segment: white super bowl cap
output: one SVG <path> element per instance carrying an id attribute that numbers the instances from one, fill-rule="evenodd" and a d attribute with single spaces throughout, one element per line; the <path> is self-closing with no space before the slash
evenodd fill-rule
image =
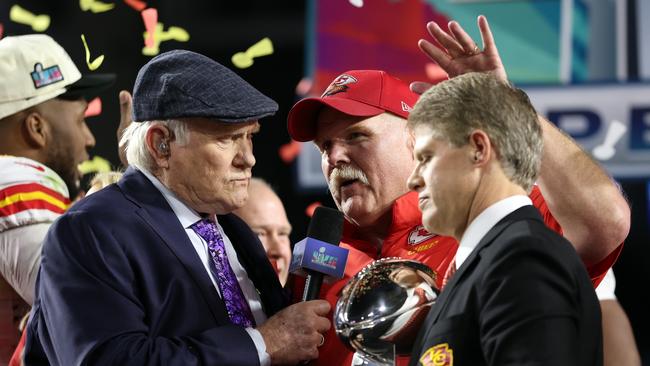
<path id="1" fill-rule="evenodd" d="M 0 119 L 48 100 L 60 96 L 71 98 L 82 97 L 89 99 L 112 84 L 116 76 L 112 74 L 102 74 L 82 75 L 64 49 L 48 35 L 40 34 L 25 35 L 6 37 L 0 40 Z"/>

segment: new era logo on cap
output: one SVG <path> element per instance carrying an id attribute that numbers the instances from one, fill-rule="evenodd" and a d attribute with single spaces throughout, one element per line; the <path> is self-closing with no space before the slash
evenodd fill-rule
<path id="1" fill-rule="evenodd" d="M 407 118 L 419 96 L 411 91 L 408 84 L 384 71 L 376 70 L 351 70 L 340 75 L 333 80 L 321 97 L 317 98 L 307 98 L 300 101 L 289 111 L 288 124 L 288 132 L 295 141 L 309 141 L 314 139 L 316 134 L 316 124 L 319 113 L 324 106 L 352 116 L 367 117 L 375 116 L 385 112 L 392 113 L 403 118 Z"/>

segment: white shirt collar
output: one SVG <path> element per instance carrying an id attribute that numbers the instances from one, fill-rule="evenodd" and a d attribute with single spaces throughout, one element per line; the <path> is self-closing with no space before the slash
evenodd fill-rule
<path id="1" fill-rule="evenodd" d="M 166 187 L 152 174 L 146 170 L 141 168 L 137 169 L 144 174 L 161 193 L 170 206 L 184 228 L 186 229 L 198 221 L 203 218 L 194 210 L 181 201 L 175 194 Z"/>
<path id="2" fill-rule="evenodd" d="M 522 195 L 515 195 L 496 202 L 482 212 L 470 223 L 461 239 L 459 248 L 455 258 L 456 264 L 456 268 L 459 268 L 486 234 L 503 218 L 521 207 L 528 205 L 532 205 L 532 201 L 528 196 Z"/>

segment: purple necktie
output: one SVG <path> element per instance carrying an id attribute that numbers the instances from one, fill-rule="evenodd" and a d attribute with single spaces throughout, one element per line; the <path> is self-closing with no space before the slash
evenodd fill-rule
<path id="1" fill-rule="evenodd" d="M 229 316 L 233 323 L 239 325 L 246 327 L 255 327 L 255 321 L 247 301 L 245 298 L 237 279 L 229 263 L 226 253 L 223 239 L 216 225 L 208 219 L 203 219 L 190 226 L 196 233 L 207 242 L 208 247 L 215 269 L 213 272 L 222 295 Z"/>

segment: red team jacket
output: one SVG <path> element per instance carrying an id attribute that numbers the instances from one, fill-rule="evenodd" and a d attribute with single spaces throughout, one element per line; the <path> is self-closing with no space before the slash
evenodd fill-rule
<path id="1" fill-rule="evenodd" d="M 441 287 L 443 276 L 456 254 L 458 243 L 454 238 L 428 233 L 421 224 L 421 212 L 418 206 L 418 196 L 416 192 L 410 192 L 397 199 L 393 206 L 392 223 L 388 235 L 383 243 L 381 252 L 378 256 L 376 247 L 358 238 L 353 225 L 345 222 L 341 246 L 350 250 L 344 278 L 333 283 L 323 285 L 320 296 L 331 304 L 333 311 L 341 290 L 350 279 L 365 266 L 374 260 L 387 257 L 398 257 L 417 260 L 429 266 L 436 274 L 436 284 Z M 319 348 L 319 358 L 310 365 L 327 366 L 351 366 L 353 351 L 347 348 L 337 337 L 332 326 L 325 337 L 325 344 Z M 562 229 L 550 212 L 538 187 L 534 186 L 530 196 L 534 206 L 540 211 L 547 226 L 562 234 Z M 615 261 L 622 247 L 621 245 L 603 261 L 587 268 L 595 288 Z M 296 280 L 294 293 L 301 294 L 305 280 Z M 409 357 L 399 357 L 396 364 L 400 366 L 408 364 Z M 333 318 L 330 312 L 329 319 Z"/>

